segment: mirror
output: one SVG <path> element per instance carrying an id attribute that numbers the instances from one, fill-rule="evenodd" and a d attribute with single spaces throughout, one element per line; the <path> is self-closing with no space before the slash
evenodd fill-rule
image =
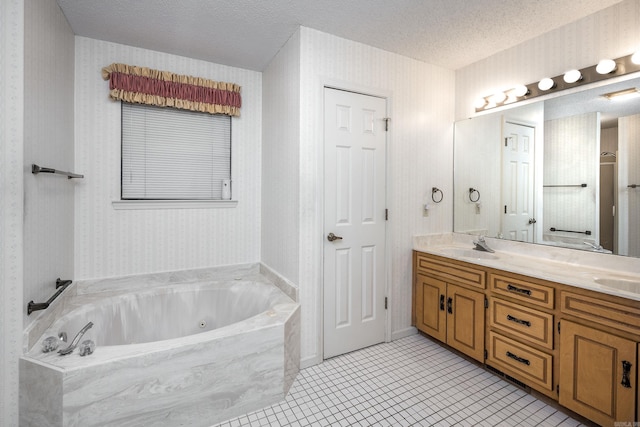
<path id="1" fill-rule="evenodd" d="M 454 139 L 454 231 L 555 246 L 640 257 L 640 97 L 625 99 L 610 99 L 602 95 L 640 87 L 640 76 L 554 98 L 483 115 L 455 123 Z"/>

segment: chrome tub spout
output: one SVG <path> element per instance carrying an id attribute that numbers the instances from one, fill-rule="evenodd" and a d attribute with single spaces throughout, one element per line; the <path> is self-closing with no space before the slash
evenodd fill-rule
<path id="1" fill-rule="evenodd" d="M 78 333 L 73 340 L 69 346 L 65 348 L 58 351 L 59 355 L 66 355 L 72 353 L 77 346 L 81 339 L 84 334 L 93 326 L 93 322 L 90 322 L 84 326 Z"/>

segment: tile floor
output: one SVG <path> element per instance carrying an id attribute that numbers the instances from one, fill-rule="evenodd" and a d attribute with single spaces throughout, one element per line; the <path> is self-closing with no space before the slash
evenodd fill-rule
<path id="1" fill-rule="evenodd" d="M 219 427 L 244 426 L 389 426 L 578 426 L 579 422 L 487 371 L 471 363 L 423 336 L 414 335 L 388 343 L 384 343 L 330 359 L 321 364 L 302 370 L 298 375 L 285 401 L 264 409 L 221 423 Z"/>

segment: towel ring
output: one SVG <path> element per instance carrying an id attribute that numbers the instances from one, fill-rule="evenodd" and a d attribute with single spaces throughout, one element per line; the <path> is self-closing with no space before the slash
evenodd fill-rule
<path id="1" fill-rule="evenodd" d="M 443 199 L 443 192 L 439 189 L 436 187 L 432 187 L 432 198 L 433 202 L 438 203 L 440 203 Z M 440 196 L 438 200 L 436 200 L 436 194 L 440 192 Z"/>
<path id="2" fill-rule="evenodd" d="M 471 202 L 478 202 L 480 199 L 480 193 L 477 189 L 473 188 L 469 188 L 469 198 Z M 476 193 L 477 193 L 477 197 L 474 198 L 473 194 Z"/>

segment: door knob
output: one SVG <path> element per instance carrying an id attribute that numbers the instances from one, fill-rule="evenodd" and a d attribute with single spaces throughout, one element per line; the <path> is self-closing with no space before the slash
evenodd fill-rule
<path id="1" fill-rule="evenodd" d="M 337 236 L 333 234 L 335 233 L 329 233 L 327 237 L 328 240 L 332 242 L 336 240 L 341 240 L 342 238 L 341 236 Z"/>
<path id="2" fill-rule="evenodd" d="M 529 225 L 534 224 L 537 222 L 535 218 L 530 218 L 528 222 Z"/>

